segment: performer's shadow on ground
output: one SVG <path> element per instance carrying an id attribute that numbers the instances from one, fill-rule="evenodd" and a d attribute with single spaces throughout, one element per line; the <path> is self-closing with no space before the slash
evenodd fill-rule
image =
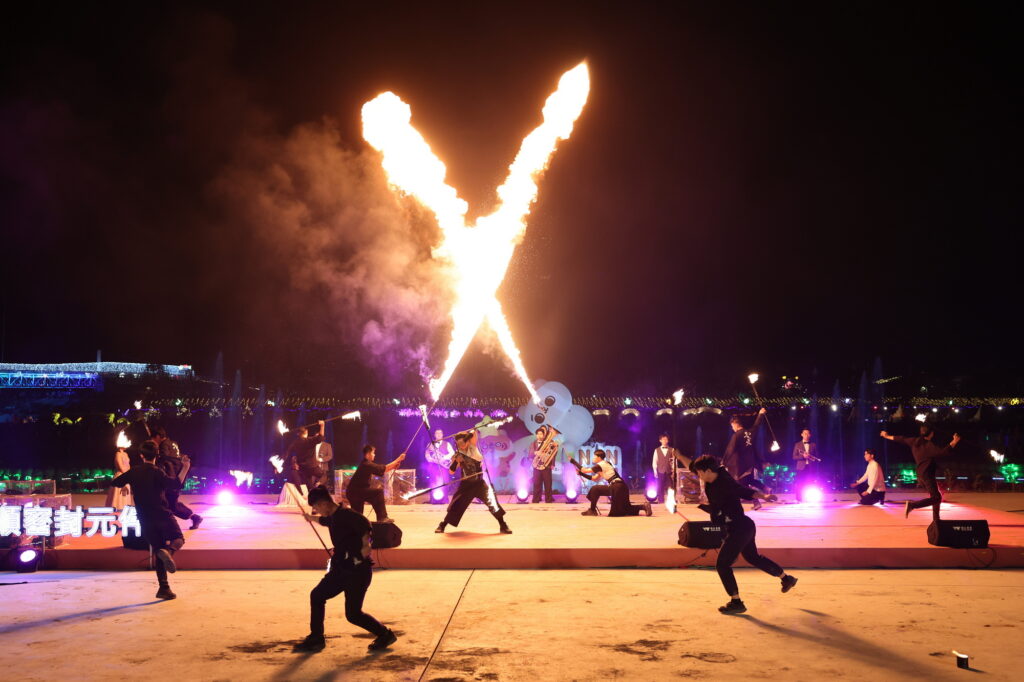
<path id="1" fill-rule="evenodd" d="M 57 624 L 65 624 L 69 622 L 85 618 L 99 619 L 110 614 L 128 611 L 136 608 L 164 603 L 163 599 L 97 609 L 71 614 L 0 626 L 0 635 L 31 629 L 38 627 Z"/>

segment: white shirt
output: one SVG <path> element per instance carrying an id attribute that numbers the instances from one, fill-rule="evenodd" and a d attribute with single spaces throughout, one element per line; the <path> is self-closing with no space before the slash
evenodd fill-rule
<path id="1" fill-rule="evenodd" d="M 881 492 L 886 490 L 885 482 L 881 470 L 880 466 L 877 461 L 871 460 L 867 465 L 864 475 L 856 481 L 856 484 L 867 482 L 868 486 L 866 492 Z"/>
<path id="2" fill-rule="evenodd" d="M 658 462 L 659 464 L 659 458 L 664 462 L 669 461 L 668 471 L 671 471 L 671 464 L 669 460 L 672 450 L 671 446 L 662 447 L 660 446 L 654 450 L 652 461 L 652 469 L 655 474 L 659 473 Z"/>
<path id="3" fill-rule="evenodd" d="M 608 461 L 596 461 L 594 465 L 600 468 L 600 472 L 596 473 L 606 481 L 611 480 L 615 475 L 614 467 Z"/>
<path id="4" fill-rule="evenodd" d="M 454 453 L 454 448 L 450 442 L 444 440 L 439 443 L 429 445 L 426 450 L 425 455 L 428 461 L 445 467 L 449 466 L 452 457 Z"/>

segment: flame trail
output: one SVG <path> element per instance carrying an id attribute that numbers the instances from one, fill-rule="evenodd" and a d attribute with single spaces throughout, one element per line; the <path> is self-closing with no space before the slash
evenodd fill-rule
<path id="1" fill-rule="evenodd" d="M 533 399 L 540 402 L 523 364 L 510 329 L 495 295 L 504 277 L 515 249 L 525 233 L 527 217 L 538 192 L 537 181 L 547 166 L 558 142 L 568 138 L 589 94 L 589 73 L 585 62 L 561 75 L 557 90 L 545 101 L 542 123 L 524 138 L 505 181 L 497 190 L 499 205 L 491 214 L 480 218 L 472 226 L 466 223 L 467 204 L 445 180 L 446 168 L 422 136 L 411 124 L 411 108 L 393 93 L 385 92 L 364 105 L 362 112 L 364 139 L 382 154 L 382 166 L 393 187 L 414 197 L 435 214 L 442 234 L 442 241 L 433 251 L 434 257 L 452 264 L 451 284 L 455 294 L 451 315 L 453 328 L 444 367 L 440 375 L 430 380 L 430 391 L 435 401 L 439 398 L 482 323 L 486 320 Z"/>

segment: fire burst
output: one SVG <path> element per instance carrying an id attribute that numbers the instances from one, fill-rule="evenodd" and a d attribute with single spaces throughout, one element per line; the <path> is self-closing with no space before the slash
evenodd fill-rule
<path id="1" fill-rule="evenodd" d="M 443 371 L 429 382 L 431 395 L 437 401 L 484 320 L 496 336 L 518 375 L 535 401 L 539 399 L 527 374 L 496 294 L 511 260 L 515 248 L 525 233 L 527 218 L 538 191 L 537 181 L 547 166 L 558 142 L 568 138 L 589 94 L 589 72 L 584 62 L 562 75 L 556 91 L 548 97 L 543 110 L 543 122 L 524 138 L 505 181 L 497 190 L 499 205 L 491 214 L 480 218 L 472 225 L 466 223 L 467 204 L 445 180 L 446 167 L 411 123 L 411 108 L 394 94 L 387 91 L 364 105 L 362 111 L 364 139 L 382 154 L 382 165 L 392 187 L 413 196 L 435 214 L 442 234 L 442 241 L 433 251 L 434 256 L 451 264 L 455 299 L 451 313 L 453 330 Z"/>

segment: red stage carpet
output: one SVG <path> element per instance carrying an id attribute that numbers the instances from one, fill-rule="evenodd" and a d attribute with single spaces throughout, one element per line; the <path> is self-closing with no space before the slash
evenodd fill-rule
<path id="1" fill-rule="evenodd" d="M 498 535 L 496 523 L 481 505 L 473 505 L 460 526 L 440 535 L 432 532 L 444 514 L 444 506 L 422 505 L 392 507 L 389 512 L 405 533 L 401 548 L 373 552 L 380 567 L 409 568 L 564 568 L 713 566 L 717 552 L 683 548 L 676 544 L 681 519 L 656 506 L 654 517 L 616 518 L 579 516 L 585 505 L 507 505 L 507 519 L 515 534 L 508 536 Z M 1024 567 L 1024 515 L 974 505 L 947 503 L 943 509 L 943 519 L 987 519 L 991 530 L 990 548 L 973 550 L 933 547 L 925 539 L 931 511 L 916 511 L 905 521 L 902 503 L 883 507 L 862 507 L 851 502 L 769 505 L 752 515 L 758 523 L 757 546 L 783 566 L 797 568 L 891 568 Z M 198 531 L 185 531 L 186 546 L 176 557 L 182 569 L 316 569 L 325 565 L 325 552 L 297 511 L 245 502 L 226 507 L 195 505 L 195 510 L 207 519 Z M 119 538 L 96 538 L 77 538 L 46 554 L 46 568 L 107 570 L 145 567 L 148 553 L 123 549 Z M 691 505 L 679 509 L 693 520 L 707 520 L 707 516 Z"/>

